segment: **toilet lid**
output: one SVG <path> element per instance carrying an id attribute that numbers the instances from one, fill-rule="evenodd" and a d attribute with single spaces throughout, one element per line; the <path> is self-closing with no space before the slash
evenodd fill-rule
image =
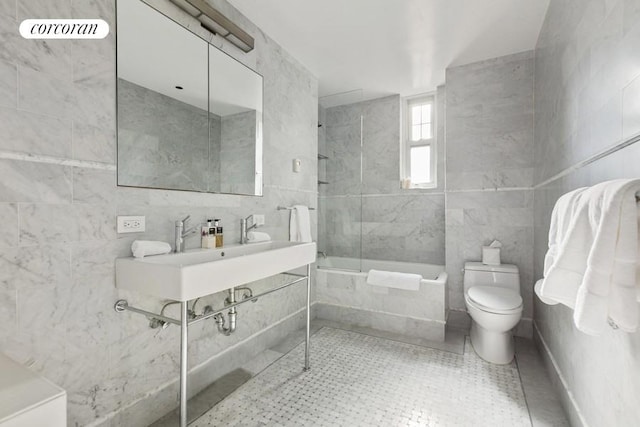
<path id="1" fill-rule="evenodd" d="M 490 309 L 501 310 L 512 310 L 518 308 L 522 305 L 522 299 L 519 294 L 509 289 L 492 286 L 474 286 L 468 290 L 468 295 L 471 300 L 479 305 Z"/>

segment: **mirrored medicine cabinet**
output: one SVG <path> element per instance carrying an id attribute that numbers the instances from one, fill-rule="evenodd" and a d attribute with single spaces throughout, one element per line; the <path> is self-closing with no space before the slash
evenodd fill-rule
<path id="1" fill-rule="evenodd" d="M 143 2 L 136 0 L 117 0 L 117 33 L 118 185 L 123 186 L 248 195 L 262 195 L 262 153 L 263 77 L 246 66 Z"/>

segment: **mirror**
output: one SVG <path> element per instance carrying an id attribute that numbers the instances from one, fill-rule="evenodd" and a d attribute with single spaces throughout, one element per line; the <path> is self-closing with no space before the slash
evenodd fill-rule
<path id="1" fill-rule="evenodd" d="M 244 65 L 141 1 L 119 0 L 117 4 L 117 26 L 118 185 L 125 186 L 247 195 L 262 195 L 262 77 Z"/>

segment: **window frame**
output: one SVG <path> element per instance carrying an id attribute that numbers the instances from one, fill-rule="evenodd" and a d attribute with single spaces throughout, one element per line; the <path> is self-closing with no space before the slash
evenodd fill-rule
<path id="1" fill-rule="evenodd" d="M 432 189 L 437 187 L 437 124 L 436 91 L 403 98 L 402 106 L 401 135 L 401 153 L 400 178 L 401 188 L 406 189 Z M 407 183 L 411 176 L 411 161 L 410 152 L 412 147 L 423 147 L 425 146 L 430 147 L 430 181 L 425 183 Z M 428 102 L 431 104 L 431 138 L 415 141 L 411 141 L 412 123 L 411 107 L 417 104 L 422 104 Z"/>

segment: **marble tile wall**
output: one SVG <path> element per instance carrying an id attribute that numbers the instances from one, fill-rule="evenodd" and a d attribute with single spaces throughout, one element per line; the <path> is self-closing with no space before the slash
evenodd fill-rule
<path id="1" fill-rule="evenodd" d="M 639 178 L 640 148 L 637 143 L 581 168 L 571 169 L 594 154 L 640 131 L 638 109 L 640 97 L 640 50 L 640 0 L 571 1 L 551 2 L 535 51 L 535 111 L 535 125 L 535 278 L 542 277 L 551 212 L 556 200 L 563 194 L 576 188 L 616 178 Z M 640 347 L 640 331 L 632 334 L 611 330 L 598 337 L 587 336 L 574 328 L 571 309 L 561 306 L 548 306 L 535 299 L 535 322 L 543 350 L 549 360 L 553 359 L 555 366 L 549 365 L 558 381 L 566 411 L 573 425 L 639 425 L 640 417 L 636 402 L 640 387 L 638 351 Z"/>
<path id="2" fill-rule="evenodd" d="M 112 311 L 116 299 L 127 298 L 131 304 L 157 311 L 161 302 L 141 295 L 119 291 L 114 286 L 114 258 L 128 255 L 131 242 L 136 238 L 173 241 L 173 221 L 190 213 L 195 223 L 212 216 L 222 218 L 227 244 L 239 241 L 238 220 L 254 212 L 267 215 L 264 230 L 276 239 L 288 239 L 288 215 L 275 207 L 300 203 L 315 206 L 317 199 L 317 81 L 306 69 L 224 0 L 212 3 L 256 38 L 256 49 L 247 55 L 215 37 L 212 41 L 264 76 L 265 108 L 264 197 L 250 197 L 116 187 L 116 94 L 114 1 L 22 0 L 0 4 L 0 146 L 0 350 L 46 376 L 67 390 L 69 425 L 131 425 L 125 414 L 129 405 L 136 408 L 138 426 L 151 422 L 176 403 L 175 387 L 170 385 L 178 376 L 178 330 L 172 326 L 163 331 L 149 329 L 145 317 Z M 261 333 L 275 323 L 294 314 L 304 306 L 304 291 L 294 287 L 242 309 L 237 335 L 226 338 L 218 335 L 211 323 L 194 328 L 190 339 L 192 366 L 203 363 L 226 348 Z M 18 23 L 27 17 L 105 18 L 112 32 L 105 40 L 43 41 L 22 39 L 17 32 Z M 116 235 L 115 216 L 124 214 L 146 215 L 147 233 L 134 235 Z M 207 35 L 194 21 L 167 0 L 149 0 L 152 5 L 197 32 Z M 299 175 L 291 171 L 291 157 L 300 157 L 307 166 Z M 243 353 L 226 359 L 231 370 L 234 361 L 249 357 Z M 295 329 L 301 326 L 301 315 L 286 324 Z M 198 238 L 188 238 L 187 248 L 199 247 Z M 255 283 L 255 291 L 276 284 L 272 282 Z M 214 295 L 208 302 L 219 305 L 222 295 Z M 312 213 L 312 231 L 315 239 L 317 220 Z M 245 345 L 243 352 L 261 348 Z"/>
<path id="3" fill-rule="evenodd" d="M 210 112 L 208 121 L 206 111 L 122 79 L 118 79 L 118 152 L 119 162 L 118 181 L 119 185 L 239 194 L 254 194 L 256 177 L 255 155 L 256 111 L 238 113 L 223 117 Z"/>
<path id="4" fill-rule="evenodd" d="M 256 111 L 248 111 L 222 117 L 221 122 L 221 148 L 219 153 L 220 173 L 224 179 L 220 181 L 219 186 L 220 190 L 225 193 L 244 194 L 255 194 L 256 168 L 255 158 L 256 154 L 255 138 L 256 134 Z"/>
<path id="5" fill-rule="evenodd" d="M 212 153 L 220 153 L 222 146 L 222 121 L 221 117 L 211 112 L 209 114 L 209 140 L 210 148 Z M 221 156 L 217 155 L 209 155 L 209 161 L 208 188 L 219 188 L 221 181 Z"/>
<path id="6" fill-rule="evenodd" d="M 205 191 L 209 190 L 208 168 L 209 150 L 209 127 L 207 111 L 119 78 L 118 85 L 118 178 L 120 185 Z"/>
<path id="7" fill-rule="evenodd" d="M 519 332 L 530 336 L 530 321 L 532 314 L 533 262 L 533 132 L 533 76 L 534 68 L 533 51 L 446 69 L 446 263 L 449 276 L 450 306 L 451 310 L 465 310 L 462 269 L 466 260 L 476 261 L 481 259 L 481 247 L 496 238 L 503 243 L 502 262 L 517 264 L 521 273 L 521 291 L 524 302 L 523 319 L 529 319 L 529 327 Z"/>
<path id="8" fill-rule="evenodd" d="M 318 168 L 318 182 L 322 181 L 327 182 L 327 159 L 321 159 L 320 156 L 326 156 L 327 145 L 326 142 L 326 109 L 318 103 L 318 158 L 317 162 Z M 319 252 L 327 253 L 327 238 L 328 236 L 326 228 L 326 200 L 324 197 L 326 190 L 326 184 L 318 184 L 318 202 L 317 207 L 318 229 L 318 238 L 317 243 Z"/>
<path id="9" fill-rule="evenodd" d="M 325 130 L 320 132 L 325 138 L 326 152 L 330 159 L 326 160 L 326 179 L 331 184 L 321 187 L 320 204 L 322 209 L 324 246 L 328 255 L 359 258 L 444 264 L 444 119 L 438 122 L 438 188 L 429 190 L 402 190 L 399 184 L 400 96 L 391 96 L 373 100 L 334 107 L 326 109 Z M 440 117 L 444 117 L 444 87 L 438 89 L 438 109 Z M 359 123 L 362 115 L 362 129 Z"/>
<path id="10" fill-rule="evenodd" d="M 367 284 L 367 274 L 354 272 L 318 269 L 316 279 L 316 309 L 320 318 L 342 321 L 364 327 L 437 341 L 444 341 L 447 306 L 445 297 L 446 287 L 439 283 L 422 282 L 418 291 L 387 288 L 380 288 Z"/>

